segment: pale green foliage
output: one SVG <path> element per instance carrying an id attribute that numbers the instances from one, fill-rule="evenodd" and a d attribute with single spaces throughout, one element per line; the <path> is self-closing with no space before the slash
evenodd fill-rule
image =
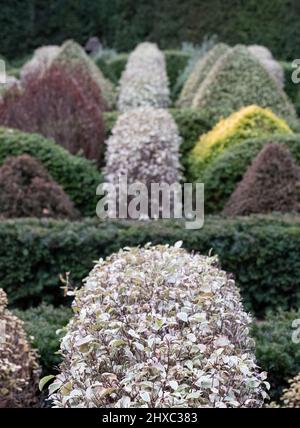
<path id="1" fill-rule="evenodd" d="M 265 373 L 259 373 L 252 348 L 253 343 L 249 336 L 250 317 L 244 312 L 237 287 L 225 272 L 218 268 L 216 259 L 187 253 L 178 241 L 173 247 L 147 245 L 143 248 L 125 248 L 104 260 L 100 259 L 86 280 L 83 288 L 77 292 L 73 305 L 74 315 L 67 328 L 67 333 L 60 344 L 64 361 L 61 366 L 61 372 L 49 388 L 54 407 L 262 407 L 265 395 Z"/>
<path id="2" fill-rule="evenodd" d="M 211 70 L 214 65 L 224 53 L 226 53 L 229 49 L 228 45 L 221 43 L 219 43 L 212 48 L 205 56 L 200 58 L 195 65 L 184 85 L 181 92 L 176 104 L 179 107 L 191 107 L 193 100 L 198 89 Z"/>
<path id="3" fill-rule="evenodd" d="M 285 94 L 274 79 L 251 53 L 246 46 L 238 45 L 225 53 L 215 64 L 204 81 L 200 86 L 193 100 L 193 107 L 196 108 L 204 109 L 210 113 L 212 122 L 216 122 L 222 117 L 226 117 L 243 107 L 253 104 L 263 107 L 268 107 L 276 114 L 286 119 L 291 119 L 295 118 L 295 110 Z"/>

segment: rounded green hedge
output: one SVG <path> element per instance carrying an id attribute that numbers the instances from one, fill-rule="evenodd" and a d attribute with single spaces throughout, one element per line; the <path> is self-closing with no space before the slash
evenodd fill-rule
<path id="1" fill-rule="evenodd" d="M 69 196 L 74 203 L 77 209 L 85 216 L 94 216 L 95 212 L 97 200 L 96 195 L 96 187 L 103 181 L 102 176 L 93 163 L 82 157 L 73 155 L 53 141 L 45 138 L 38 134 L 32 134 L 6 128 L 0 128 L 0 165 L 9 157 L 27 154 L 36 158 L 41 161 L 55 181 L 62 186 L 64 190 Z"/>
<path id="2" fill-rule="evenodd" d="M 299 261 L 300 245 L 300 217 L 287 215 L 268 215 L 240 218 L 230 218 L 206 216 L 203 229 L 193 230 L 186 230 L 183 221 L 115 221 L 101 222 L 89 219 L 79 222 L 28 219 L 0 221 L 0 259 L 1 285 L 8 294 L 11 305 L 24 308 L 44 302 L 52 303 L 55 305 L 66 304 L 60 276 L 70 271 L 69 281 L 72 286 L 80 287 L 83 279 L 93 267 L 93 261 L 111 254 L 126 246 L 143 245 L 148 242 L 173 245 L 182 239 L 184 248 L 206 255 L 210 253 L 218 256 L 223 269 L 234 274 L 246 307 L 259 317 L 264 316 L 266 310 L 279 308 L 290 309 L 300 307 L 300 265 Z"/>
<path id="3" fill-rule="evenodd" d="M 224 153 L 217 157 L 216 160 L 207 167 L 203 174 L 203 181 L 205 184 L 205 209 L 206 213 L 217 213 L 223 210 L 225 204 L 235 189 L 238 182 L 242 180 L 244 174 L 251 163 L 261 150 L 264 145 L 270 142 L 284 144 L 288 147 L 296 162 L 300 164 L 300 134 L 292 134 L 288 135 L 274 135 L 252 140 L 247 140 L 227 149 Z"/>

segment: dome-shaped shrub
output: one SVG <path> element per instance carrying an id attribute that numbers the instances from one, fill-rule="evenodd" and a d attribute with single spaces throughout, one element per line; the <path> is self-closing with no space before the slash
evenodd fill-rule
<path id="1" fill-rule="evenodd" d="M 274 78 L 277 82 L 282 89 L 284 86 L 284 72 L 281 64 L 274 59 L 272 54 L 269 49 L 264 46 L 256 45 L 252 45 L 248 47 L 248 48 L 252 55 L 254 55 L 261 64 Z"/>
<path id="2" fill-rule="evenodd" d="M 85 94 L 81 85 L 75 78 L 71 77 L 64 67 L 52 66 L 38 79 L 33 79 L 28 82 L 24 90 L 20 91 L 14 88 L 6 92 L 0 105 L 0 125 L 7 126 L 29 132 L 36 132 L 53 139 L 73 154 L 81 152 L 89 159 L 93 159 L 100 163 L 104 150 L 104 128 L 101 105 Z M 94 90 L 97 90 L 94 83 Z"/>
<path id="3" fill-rule="evenodd" d="M 259 407 L 263 405 L 265 373 L 259 373 L 249 336 L 250 317 L 244 312 L 234 280 L 217 267 L 216 259 L 187 253 L 178 243 L 173 247 L 165 246 L 125 249 L 99 262 L 85 281 L 85 286 L 77 292 L 73 305 L 74 313 L 61 344 L 64 361 L 52 389 L 59 388 L 54 397 L 54 405 L 60 407 Z"/>
<path id="4" fill-rule="evenodd" d="M 198 90 L 193 101 L 193 107 L 208 110 L 210 113 L 212 121 L 216 122 L 222 117 L 227 117 L 232 113 L 247 105 L 256 104 L 262 107 L 269 107 L 277 114 L 285 118 L 295 118 L 295 112 L 293 107 L 286 95 L 280 88 L 274 79 L 264 68 L 245 46 L 237 45 L 235 48 L 231 49 L 218 60 Z"/>
<path id="5" fill-rule="evenodd" d="M 132 109 L 143 106 L 150 106 L 158 108 L 166 108 L 169 103 L 169 86 L 164 55 L 158 48 L 156 44 L 146 42 L 139 44 L 133 52 L 129 56 L 125 69 L 122 74 L 120 82 L 120 87 L 118 103 L 118 109 L 123 112 Z"/>
<path id="6" fill-rule="evenodd" d="M 35 50 L 33 57 L 29 61 L 25 63 L 20 72 L 20 76 L 21 82 L 24 86 L 30 80 L 34 79 L 38 79 L 47 70 L 51 63 L 58 53 L 60 49 L 59 46 L 44 46 Z"/>
<path id="7" fill-rule="evenodd" d="M 296 134 L 279 135 L 277 134 L 255 139 L 249 139 L 244 141 L 239 144 L 229 148 L 205 169 L 203 176 L 203 181 L 205 184 L 205 207 L 206 213 L 217 213 L 222 211 L 226 202 L 234 191 L 239 182 L 241 181 L 249 166 L 265 145 L 269 143 L 284 144 L 288 147 L 298 165 L 300 165 L 300 136 Z"/>
<path id="8" fill-rule="evenodd" d="M 220 43 L 212 48 L 208 53 L 197 62 L 191 73 L 188 78 L 184 84 L 176 104 L 179 108 L 186 107 L 191 107 L 192 102 L 199 87 L 207 76 L 216 62 L 217 62 L 222 55 L 230 49 L 226 44 Z"/>
<path id="9" fill-rule="evenodd" d="M 73 202 L 75 206 L 83 215 L 88 216 L 94 215 L 97 202 L 96 191 L 97 186 L 102 182 L 102 175 L 93 163 L 83 157 L 70 154 L 67 150 L 52 141 L 45 138 L 38 134 L 31 134 L 7 128 L 0 128 L 0 167 L 8 157 L 14 157 L 27 154 L 39 160 L 52 177 L 63 189 Z"/>
<path id="10" fill-rule="evenodd" d="M 282 144 L 270 144 L 265 145 L 248 169 L 243 179 L 238 185 L 236 189 L 226 204 L 223 213 L 230 216 L 241 215 L 249 215 L 253 213 L 269 213 L 273 211 L 284 212 L 300 211 L 300 167 L 296 165 L 288 149 Z"/>
<path id="11" fill-rule="evenodd" d="M 58 54 L 52 61 L 52 65 L 63 66 L 67 72 L 76 79 L 85 92 L 85 94 L 91 98 L 97 96 L 104 100 L 104 108 L 110 110 L 114 109 L 115 101 L 115 91 L 112 83 L 108 79 L 104 77 L 101 71 L 90 57 L 86 53 L 82 47 L 73 40 L 67 40 L 62 46 Z"/>
<path id="12" fill-rule="evenodd" d="M 289 388 L 284 390 L 282 395 L 281 400 L 283 403 L 283 407 L 294 408 L 300 408 L 300 374 L 299 374 L 289 381 L 290 385 L 290 387 Z"/>
<path id="13" fill-rule="evenodd" d="M 274 133 L 281 134 L 285 134 L 292 133 L 286 122 L 275 115 L 271 110 L 262 108 L 255 105 L 247 106 L 239 111 L 234 113 L 225 119 L 221 119 L 210 132 L 201 136 L 201 137 L 193 149 L 190 156 L 191 171 L 196 180 L 201 181 L 205 169 L 218 155 L 222 154 L 224 150 L 235 145 L 239 144 L 246 139 L 255 138 Z"/>
<path id="14" fill-rule="evenodd" d="M 107 141 L 106 166 L 104 170 L 106 179 L 109 183 L 117 183 L 119 175 L 128 175 L 128 183 L 139 181 L 147 185 L 151 183 L 161 183 L 163 182 L 171 184 L 179 181 L 180 177 L 178 156 L 181 139 L 179 136 L 177 126 L 173 118 L 167 110 L 144 107 L 127 112 L 119 116 L 113 129 L 111 137 Z"/>
<path id="15" fill-rule="evenodd" d="M 36 354 L 31 350 L 24 333 L 23 324 L 19 319 L 6 309 L 7 303 L 6 293 L 0 288 L 0 408 L 11 407 L 30 407 L 36 403 L 37 384 L 40 373 L 37 362 Z"/>
<path id="16" fill-rule="evenodd" d="M 23 155 L 15 158 L 8 158 L 0 168 L 0 217 L 10 218 L 19 217 L 38 217 L 67 218 L 74 219 L 78 218 L 78 213 L 73 204 L 63 190 L 52 178 L 38 160 L 27 155 Z"/>

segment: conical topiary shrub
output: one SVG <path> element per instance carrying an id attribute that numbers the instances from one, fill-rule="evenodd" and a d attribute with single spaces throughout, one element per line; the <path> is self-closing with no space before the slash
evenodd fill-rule
<path id="1" fill-rule="evenodd" d="M 73 40 L 67 40 L 62 46 L 60 50 L 52 62 L 53 65 L 63 66 L 69 74 L 79 80 L 78 84 L 82 86 L 89 97 L 95 97 L 97 94 L 96 88 L 100 93 L 100 98 L 104 100 L 104 108 L 111 111 L 115 105 L 115 91 L 112 83 L 108 79 L 104 77 L 101 71 L 90 57 L 89 57 L 81 46 Z M 96 87 L 92 84 L 96 84 Z"/>
<path id="2" fill-rule="evenodd" d="M 74 219 L 78 218 L 78 213 L 73 204 L 63 190 L 51 177 L 39 161 L 27 155 L 23 155 L 15 158 L 8 158 L 0 168 L 0 217 L 10 218 L 19 217 L 38 217 L 67 218 Z"/>
<path id="3" fill-rule="evenodd" d="M 117 182 L 119 175 L 127 174 L 129 183 L 139 181 L 145 184 L 165 182 L 171 184 L 178 181 L 180 177 L 179 170 L 179 146 L 181 141 L 176 123 L 168 111 L 163 109 L 157 109 L 150 107 L 145 107 L 132 110 L 119 116 L 113 129 L 111 137 L 107 141 L 106 166 L 104 170 L 106 181 L 113 183 Z"/>
<path id="4" fill-rule="evenodd" d="M 196 181 L 202 181 L 205 169 L 221 154 L 227 149 L 239 144 L 243 141 L 250 138 L 256 138 L 261 137 L 267 134 L 290 134 L 292 132 L 286 122 L 275 115 L 271 110 L 262 108 L 255 105 L 250 105 L 230 115 L 228 118 L 220 120 L 211 131 L 201 136 L 201 137 L 194 147 L 190 155 L 190 167 L 192 175 Z"/>
<path id="5" fill-rule="evenodd" d="M 277 134 L 261 137 L 263 138 L 248 139 L 235 146 L 230 147 L 219 156 L 205 170 L 203 176 L 203 181 L 205 184 L 205 207 L 206 213 L 218 213 L 222 211 L 226 203 L 243 177 L 251 163 L 267 143 L 285 144 L 289 149 L 297 164 L 300 165 L 300 134 L 289 134 L 283 135 Z"/>
<path id="6" fill-rule="evenodd" d="M 206 55 L 197 62 L 191 73 L 188 78 L 184 84 L 178 99 L 176 103 L 177 107 L 182 108 L 187 107 L 191 107 L 193 100 L 198 89 L 211 70 L 214 65 L 219 59 L 223 55 L 230 49 L 226 44 L 220 43 L 212 48 Z"/>
<path id="7" fill-rule="evenodd" d="M 27 82 L 33 79 L 37 79 L 41 77 L 44 72 L 48 69 L 52 61 L 56 56 L 59 52 L 60 48 L 59 46 L 53 46 L 44 46 L 36 49 L 33 56 L 29 61 L 25 63 L 20 72 L 20 77 L 22 85 L 26 85 Z"/>
<path id="8" fill-rule="evenodd" d="M 23 323 L 6 308 L 7 304 L 7 299 L 4 291 L 0 288 L 0 408 L 13 407 L 31 407 L 37 403 L 37 389 L 40 372 L 37 362 L 37 358 L 36 353 L 31 350 L 26 338 L 23 328 Z"/>
<path id="9" fill-rule="evenodd" d="M 156 44 L 146 42 L 138 45 L 135 49 L 129 56 L 125 69 L 120 80 L 120 86 L 118 102 L 118 109 L 123 112 L 140 107 L 147 106 L 159 108 L 167 108 L 169 104 L 169 85 L 164 54 L 161 52 Z"/>
<path id="10" fill-rule="evenodd" d="M 248 215 L 254 213 L 269 213 L 273 211 L 287 212 L 300 211 L 300 167 L 296 165 L 288 149 L 283 145 L 270 143 L 265 146 L 258 155 L 248 169 L 243 179 L 238 185 L 236 189 L 226 204 L 223 212 L 227 215 Z"/>
<path id="11" fill-rule="evenodd" d="M 84 92 L 84 86 L 75 77 L 75 70 L 71 75 L 65 67 L 56 65 L 49 68 L 37 79 L 30 79 L 22 92 L 16 86 L 7 91 L 0 102 L 0 125 L 18 129 L 23 131 L 39 133 L 46 137 L 53 139 L 73 154 L 83 153 L 86 158 L 94 160 L 100 165 L 104 150 L 104 125 L 102 117 L 102 110 L 100 97 L 97 101 Z M 90 91 L 97 93 L 96 84 L 90 80 Z"/>
<path id="12" fill-rule="evenodd" d="M 207 110 L 210 113 L 212 121 L 216 123 L 222 117 L 226 117 L 243 107 L 253 104 L 270 108 L 277 114 L 286 119 L 295 118 L 295 112 L 293 107 L 286 95 L 280 88 L 274 79 L 250 52 L 246 46 L 238 45 L 226 53 L 218 60 L 198 90 L 193 101 L 193 107 Z"/>
<path id="13" fill-rule="evenodd" d="M 63 360 L 60 373 L 50 388 L 57 393 L 51 396 L 54 406 L 63 407 L 261 407 L 266 396 L 264 389 L 265 373 L 260 373 L 256 364 L 249 332 L 250 317 L 244 312 L 234 280 L 217 266 L 216 259 L 187 253 L 178 243 L 171 247 L 164 246 L 124 249 L 97 264 L 85 281 L 85 286 L 77 292 L 73 305 L 74 313 L 61 344 Z"/>

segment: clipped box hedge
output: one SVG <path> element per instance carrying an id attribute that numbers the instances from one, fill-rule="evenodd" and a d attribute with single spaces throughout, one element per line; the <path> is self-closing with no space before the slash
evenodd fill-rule
<path id="1" fill-rule="evenodd" d="M 182 239 L 184 248 L 207 254 L 211 251 L 219 256 L 222 267 L 235 275 L 247 308 L 261 317 L 267 309 L 280 307 L 287 308 L 297 307 L 300 302 L 300 264 L 299 260 L 300 246 L 300 217 L 273 215 L 230 219 L 206 216 L 204 228 L 197 230 L 187 230 L 182 223 L 171 221 L 136 222 L 132 221 L 122 222 L 100 222 L 96 220 L 87 219 L 83 222 L 50 221 L 30 219 L 18 220 L 9 220 L 0 222 L 0 258 L 1 286 L 7 291 L 10 303 L 24 308 L 44 301 L 56 304 L 66 303 L 61 287 L 59 275 L 70 271 L 70 283 L 75 286 L 80 286 L 82 280 L 92 268 L 93 262 L 100 257 L 104 257 L 124 246 L 133 246 L 149 242 L 173 244 Z"/>

